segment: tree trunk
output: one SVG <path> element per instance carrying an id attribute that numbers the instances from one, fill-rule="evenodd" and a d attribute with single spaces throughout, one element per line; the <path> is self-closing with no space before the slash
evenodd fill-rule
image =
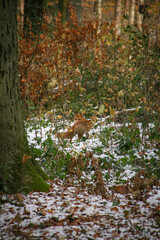
<path id="1" fill-rule="evenodd" d="M 18 5 L 19 19 L 19 25 L 21 32 L 24 28 L 24 0 L 19 0 Z"/>
<path id="2" fill-rule="evenodd" d="M 130 25 L 133 25 L 135 20 L 135 0 L 131 0 L 130 13 Z"/>
<path id="3" fill-rule="evenodd" d="M 45 7 L 46 1 L 44 0 L 24 0 L 24 29 L 26 36 L 26 37 L 30 37 L 29 33 L 30 33 L 31 30 L 34 34 L 39 34 L 40 28 L 42 21 Z M 30 26 L 32 27 L 30 30 Z"/>
<path id="4" fill-rule="evenodd" d="M 127 27 L 129 23 L 129 12 L 130 4 L 130 0 L 125 0 L 124 9 L 124 17 L 125 15 L 124 24 L 123 22 L 124 27 Z"/>
<path id="5" fill-rule="evenodd" d="M 121 21 L 122 7 L 122 0 L 116 0 L 115 11 L 115 25 L 116 37 L 120 36 L 121 34 Z"/>
<path id="6" fill-rule="evenodd" d="M 144 5 L 144 0 L 138 0 L 138 5 L 136 13 L 136 23 L 138 27 L 139 30 L 142 31 L 142 24 L 143 16 L 139 11 L 139 5 L 140 7 L 143 3 Z"/>
<path id="7" fill-rule="evenodd" d="M 18 63 L 17 30 L 17 18 L 16 14 L 17 8 L 17 0 L 4 0 L 0 2 L 0 165 L 1 163 L 0 170 L 1 190 L 3 191 L 14 192 L 38 190 L 46 191 L 48 190 L 48 186 L 44 180 L 45 176 L 40 168 L 37 164 L 34 159 L 29 159 L 24 162 L 24 154 L 28 154 L 28 145 L 23 122 L 19 87 L 18 74 Z M 42 176 L 41 178 L 40 173 Z"/>
<path id="8" fill-rule="evenodd" d="M 62 25 L 64 25 L 66 23 L 68 15 L 68 5 L 67 7 L 68 3 L 67 5 L 67 0 L 59 0 L 59 9 L 62 15 L 61 18 Z"/>
<path id="9" fill-rule="evenodd" d="M 102 20 L 102 0 L 97 0 L 97 14 L 99 22 L 98 31 L 96 32 L 100 33 L 100 28 Z"/>
<path id="10" fill-rule="evenodd" d="M 97 0 L 97 12 L 99 20 L 101 21 L 102 17 L 102 0 Z"/>
<path id="11" fill-rule="evenodd" d="M 81 23 L 82 19 L 82 0 L 70 0 L 71 6 L 73 6 L 75 9 L 78 21 Z"/>
<path id="12" fill-rule="evenodd" d="M 160 7 L 157 11 L 156 24 L 155 39 L 155 48 L 158 48 L 160 45 Z M 157 4 L 159 4 L 158 2 Z"/>

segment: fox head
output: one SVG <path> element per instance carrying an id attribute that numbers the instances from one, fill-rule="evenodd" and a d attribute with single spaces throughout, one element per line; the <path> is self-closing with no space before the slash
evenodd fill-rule
<path id="1" fill-rule="evenodd" d="M 83 115 L 78 113 L 77 113 L 74 118 L 75 121 L 82 120 L 84 119 Z"/>

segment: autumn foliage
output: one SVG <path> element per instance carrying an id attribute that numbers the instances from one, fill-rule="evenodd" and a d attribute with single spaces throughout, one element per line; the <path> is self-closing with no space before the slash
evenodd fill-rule
<path id="1" fill-rule="evenodd" d="M 112 25 L 104 24 L 100 26 L 98 21 L 83 19 L 81 26 L 78 22 L 74 9 L 70 8 L 70 20 L 64 25 L 61 24 L 61 17 L 60 12 L 55 19 L 54 25 L 52 27 L 46 14 L 42 23 L 39 27 L 40 34 L 36 36 L 31 33 L 30 38 L 25 38 L 23 33 L 19 32 L 19 71 L 21 87 L 21 93 L 24 100 L 43 106 L 53 107 L 55 101 L 59 100 L 71 102 L 77 96 L 82 108 L 90 103 L 94 106 L 98 103 L 99 107 L 103 104 L 106 112 L 108 111 L 106 104 L 112 109 L 119 110 L 129 107 L 144 105 L 149 112 L 153 106 L 156 111 L 159 111 L 158 102 L 158 84 L 159 80 L 158 71 L 158 55 L 147 36 L 140 32 L 135 26 L 131 27 L 128 26 L 123 29 L 122 35 L 119 39 L 115 39 L 115 33 Z"/>

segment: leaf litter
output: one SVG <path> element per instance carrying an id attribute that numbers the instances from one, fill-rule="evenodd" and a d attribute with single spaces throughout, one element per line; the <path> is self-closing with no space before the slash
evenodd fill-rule
<path id="1" fill-rule="evenodd" d="M 99 162 L 105 158 L 112 156 L 114 160 L 119 161 L 122 157 L 117 154 L 117 142 L 112 142 L 109 140 L 107 146 L 104 147 L 98 136 L 101 131 L 107 127 L 114 127 L 119 128 L 118 124 L 105 125 L 105 119 L 99 119 L 97 127 L 90 131 L 91 137 L 85 141 L 78 141 L 74 137 L 72 145 L 68 142 L 65 146 L 60 146 L 63 150 L 72 154 L 73 156 L 68 167 L 69 175 L 63 179 L 55 178 L 49 181 L 50 187 L 50 191 L 45 193 L 39 192 L 34 192 L 27 195 L 21 194 L 8 195 L 3 193 L 1 196 L 1 240 L 11 239 L 78 239 L 82 240 L 89 239 L 116 239 L 148 239 L 156 240 L 160 239 L 160 195 L 159 182 L 154 176 L 148 177 L 144 169 L 137 172 L 131 165 L 126 164 L 121 172 L 121 182 L 117 182 L 117 177 L 112 166 L 102 170 Z M 31 143 L 35 143 L 40 148 L 35 140 L 35 133 L 28 128 L 28 138 Z M 45 139 L 50 127 L 43 127 L 36 134 L 41 134 L 41 137 Z M 147 157 L 156 157 L 159 162 L 155 148 L 150 148 L 147 153 Z M 87 166 L 91 166 L 92 170 L 88 172 L 84 171 L 84 158 L 85 156 Z M 103 147 L 103 151 L 96 154 L 93 149 Z M 140 158 L 146 156 L 141 153 L 139 156 L 136 151 L 136 155 Z M 52 136 L 53 140 L 58 143 L 56 138 Z M 109 174 L 109 179 L 105 178 Z"/>

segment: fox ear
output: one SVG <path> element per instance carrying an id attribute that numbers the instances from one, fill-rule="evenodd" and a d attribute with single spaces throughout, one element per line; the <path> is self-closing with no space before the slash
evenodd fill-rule
<path id="1" fill-rule="evenodd" d="M 81 117 L 82 116 L 84 115 L 84 111 L 81 110 L 80 113 Z"/>

